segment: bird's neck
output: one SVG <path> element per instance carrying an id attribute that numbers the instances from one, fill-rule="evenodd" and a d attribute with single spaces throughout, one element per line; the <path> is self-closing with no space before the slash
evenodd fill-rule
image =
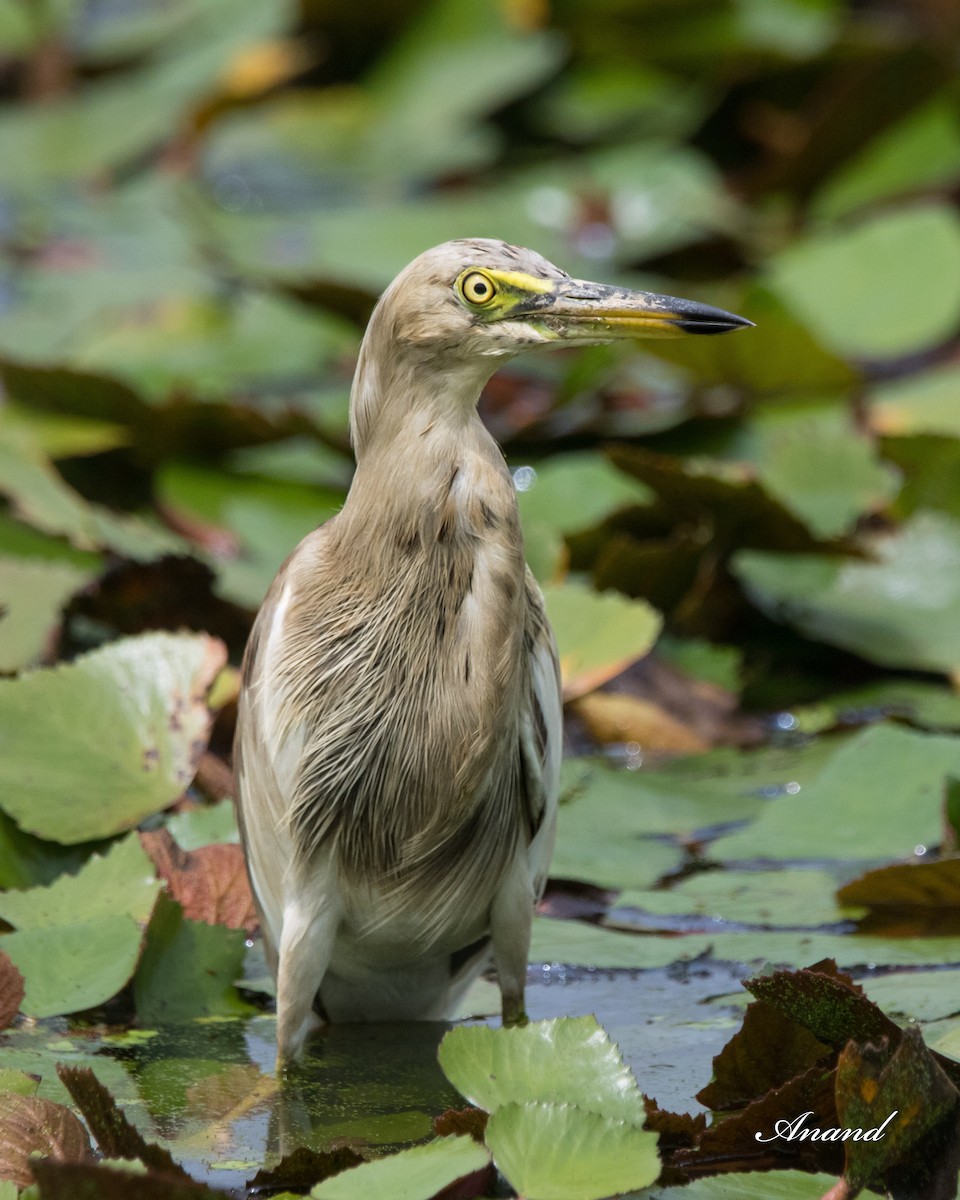
<path id="1" fill-rule="evenodd" d="M 520 543 L 515 491 L 501 451 L 478 417 L 475 403 L 492 367 L 438 362 L 426 363 L 397 359 L 385 371 L 362 352 L 351 398 L 351 427 L 358 467 L 342 515 L 342 529 L 372 536 L 368 515 L 376 512 L 376 524 L 385 540 L 398 544 L 415 535 L 425 541 L 442 540 L 452 525 L 463 537 L 468 531 L 485 539 L 515 538 Z M 521 549 L 516 570 L 523 570 Z M 495 525 L 484 514 L 496 514 Z"/>

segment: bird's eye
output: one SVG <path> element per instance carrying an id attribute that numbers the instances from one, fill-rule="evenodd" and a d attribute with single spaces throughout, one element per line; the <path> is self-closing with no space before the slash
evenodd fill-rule
<path id="1" fill-rule="evenodd" d="M 484 273 L 477 271 L 472 271 L 463 277 L 459 285 L 462 296 L 472 305 L 484 305 L 489 303 L 494 297 L 496 293 L 496 287 L 492 279 Z"/>

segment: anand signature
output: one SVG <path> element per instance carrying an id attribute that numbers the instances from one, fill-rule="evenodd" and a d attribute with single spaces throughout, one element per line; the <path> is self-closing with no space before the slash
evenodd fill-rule
<path id="1" fill-rule="evenodd" d="M 878 1142 L 884 1137 L 887 1127 L 900 1110 L 894 1110 L 878 1127 L 866 1130 L 860 1129 L 830 1127 L 822 1129 L 809 1127 L 805 1124 L 814 1114 L 812 1109 L 791 1120 L 782 1119 L 775 1122 L 774 1133 L 767 1135 L 758 1131 L 755 1135 L 756 1141 L 763 1142 L 805 1140 L 822 1142 L 851 1141 Z"/>

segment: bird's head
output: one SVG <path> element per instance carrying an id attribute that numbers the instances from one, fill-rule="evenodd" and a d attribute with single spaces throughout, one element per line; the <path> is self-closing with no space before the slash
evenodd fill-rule
<path id="1" fill-rule="evenodd" d="M 631 338 L 724 333 L 753 323 L 721 309 L 689 300 L 575 279 L 533 251 L 495 240 L 478 238 L 451 241 L 424 252 L 404 269 L 382 295 L 371 318 L 362 348 L 352 398 L 352 434 L 357 451 L 378 425 L 388 437 L 412 406 L 423 407 L 430 397 L 453 413 L 472 410 L 481 387 L 502 359 L 540 346 L 593 345 Z"/>
<path id="2" fill-rule="evenodd" d="M 601 344 L 620 339 L 722 333 L 752 324 L 745 319 L 709 305 L 673 297 L 575 279 L 533 251 L 490 239 L 467 239 L 447 242 L 420 255 L 393 282 L 378 305 L 392 343 L 430 357 L 438 352 L 456 359 L 505 357 L 542 345 Z"/>

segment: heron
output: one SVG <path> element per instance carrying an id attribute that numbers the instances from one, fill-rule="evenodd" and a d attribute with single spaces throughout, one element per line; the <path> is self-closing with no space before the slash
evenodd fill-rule
<path id="1" fill-rule="evenodd" d="M 537 253 L 493 239 L 453 240 L 422 253 L 395 278 L 375 306 L 360 347 L 350 401 L 350 434 L 357 467 L 342 510 L 304 539 L 282 565 L 257 615 L 245 654 L 235 750 L 240 831 L 269 965 L 276 976 L 278 1067 L 299 1060 L 311 1035 L 329 1022 L 449 1019 L 473 979 L 492 964 L 497 973 L 504 1024 L 524 1023 L 525 983 L 533 914 L 547 879 L 555 832 L 562 738 L 562 702 L 557 650 L 539 587 L 526 564 L 514 485 L 500 448 L 477 415 L 481 389 L 502 361 L 537 347 L 603 344 L 622 338 L 723 333 L 752 323 L 707 304 L 572 278 Z"/>

